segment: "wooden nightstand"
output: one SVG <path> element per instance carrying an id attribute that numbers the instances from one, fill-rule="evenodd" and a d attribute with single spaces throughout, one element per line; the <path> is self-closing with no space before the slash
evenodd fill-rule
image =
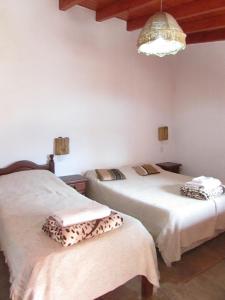
<path id="1" fill-rule="evenodd" d="M 157 165 L 163 169 L 167 171 L 169 171 L 175 173 L 180 173 L 180 167 L 183 165 L 179 163 L 168 162 L 164 162 L 163 163 L 159 163 L 155 164 Z"/>
<path id="2" fill-rule="evenodd" d="M 65 182 L 65 183 L 78 191 L 79 193 L 84 194 L 85 194 L 87 185 L 88 179 L 81 175 L 71 175 L 67 176 L 62 176 L 59 178 Z"/>

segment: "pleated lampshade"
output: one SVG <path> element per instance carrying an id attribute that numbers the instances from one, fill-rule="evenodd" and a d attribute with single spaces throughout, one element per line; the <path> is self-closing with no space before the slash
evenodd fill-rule
<path id="1" fill-rule="evenodd" d="M 55 138 L 54 141 L 55 155 L 64 155 L 69 154 L 69 138 L 67 137 L 57 137 L 59 138 Z"/>
<path id="2" fill-rule="evenodd" d="M 181 50 L 184 50 L 186 46 L 186 35 L 178 24 L 174 17 L 169 14 L 165 12 L 159 12 L 149 18 L 144 27 L 140 33 L 137 44 L 138 52 L 147 55 L 156 55 L 162 57 L 166 55 L 175 54 Z"/>

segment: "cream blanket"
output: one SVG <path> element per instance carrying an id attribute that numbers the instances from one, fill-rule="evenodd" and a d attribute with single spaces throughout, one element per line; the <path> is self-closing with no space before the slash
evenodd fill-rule
<path id="1" fill-rule="evenodd" d="M 114 231 L 106 233 L 99 237 L 88 240 L 67 248 L 63 247 L 48 237 L 41 229 L 42 225 L 47 217 L 58 210 L 81 207 L 92 201 L 79 194 L 48 171 L 35 170 L 15 173 L 0 177 L 0 244 L 5 256 L 10 270 L 11 296 L 13 300 L 69 300 L 73 299 L 88 300 L 96 298 L 116 288 L 137 275 L 145 275 L 152 284 L 158 287 L 158 274 L 155 247 L 152 238 L 140 222 L 129 216 L 123 215 L 124 223 L 122 227 Z"/>
<path id="2" fill-rule="evenodd" d="M 160 174 L 145 176 L 140 176 L 129 166 L 119 168 L 123 172 L 127 179 L 122 181 L 101 182 L 98 180 L 94 171 L 88 171 L 85 175 L 89 178 L 88 193 L 89 197 L 111 207 L 122 212 L 138 218 L 152 234 L 163 258 L 168 266 L 173 262 L 180 260 L 182 253 L 191 248 L 200 242 L 213 237 L 218 232 L 225 231 L 225 195 L 209 201 L 201 201 L 180 195 L 180 187 L 192 178 L 189 177 L 161 170 Z"/>

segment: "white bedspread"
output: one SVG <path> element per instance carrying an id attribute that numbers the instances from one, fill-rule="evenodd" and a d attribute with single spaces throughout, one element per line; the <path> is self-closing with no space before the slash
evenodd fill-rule
<path id="1" fill-rule="evenodd" d="M 119 168 L 125 175 L 127 179 L 123 180 L 107 182 L 102 182 L 98 180 L 94 171 L 88 171 L 85 175 L 89 178 L 88 193 L 89 197 L 120 211 L 138 218 L 152 234 L 163 258 L 168 266 L 173 262 L 180 260 L 182 253 L 197 243 L 213 237 L 217 232 L 225 230 L 225 197 L 224 195 L 213 200 L 207 201 L 202 201 L 185 197 L 180 195 L 180 186 L 191 178 L 183 175 L 167 172 L 162 170 L 160 174 L 145 176 L 140 176 L 130 166 Z"/>
<path id="2" fill-rule="evenodd" d="M 50 300 L 93 299 L 102 295 L 124 283 L 137 275 L 145 275 L 152 284 L 158 287 L 158 270 L 154 243 L 150 235 L 140 222 L 131 217 L 124 215 L 124 225 L 120 228 L 98 237 L 67 248 L 64 248 L 41 231 L 42 224 L 49 215 L 58 210 L 79 207 L 91 200 L 81 195 L 65 184 L 48 171 L 35 170 L 20 172 L 0 177 L 0 242 L 1 248 L 4 252 L 10 270 L 11 296 L 13 300 Z"/>

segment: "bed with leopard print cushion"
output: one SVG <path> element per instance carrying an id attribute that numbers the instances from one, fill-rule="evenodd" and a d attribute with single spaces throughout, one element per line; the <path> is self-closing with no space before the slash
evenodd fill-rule
<path id="1" fill-rule="evenodd" d="M 65 247 L 73 245 L 78 243 L 84 240 L 89 239 L 120 227 L 123 223 L 123 219 L 117 212 L 111 212 L 110 216 L 100 219 L 92 221 L 82 223 L 66 227 L 61 227 L 58 223 L 52 216 L 48 217 L 45 223 L 42 228 L 43 231 L 48 234 L 49 237 L 58 242 Z"/>

